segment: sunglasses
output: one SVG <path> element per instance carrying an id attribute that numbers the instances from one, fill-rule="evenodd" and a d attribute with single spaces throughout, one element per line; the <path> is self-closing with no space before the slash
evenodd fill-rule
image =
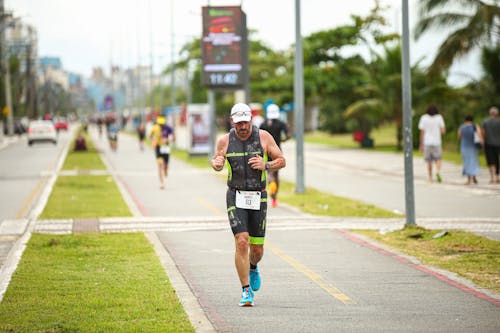
<path id="1" fill-rule="evenodd" d="M 239 111 L 234 113 L 230 116 L 232 117 L 236 117 L 251 116 L 251 112 L 247 111 Z"/>

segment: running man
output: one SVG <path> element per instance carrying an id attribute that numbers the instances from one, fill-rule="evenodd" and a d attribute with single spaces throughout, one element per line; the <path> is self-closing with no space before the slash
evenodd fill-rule
<path id="1" fill-rule="evenodd" d="M 168 175 L 168 170 L 170 151 L 170 139 L 175 142 L 175 137 L 174 132 L 172 128 L 166 124 L 166 119 L 163 117 L 158 117 L 155 124 L 152 128 L 149 136 L 152 141 L 152 144 L 155 150 L 155 154 L 157 161 L 158 167 L 158 171 L 160 183 L 160 189 L 165 189 L 164 180 Z"/>
<path id="2" fill-rule="evenodd" d="M 144 122 L 141 121 L 138 125 L 137 127 L 137 131 L 139 142 L 139 147 L 141 151 L 144 151 L 144 142 L 146 134 L 146 127 L 144 123 Z"/>
<path id="3" fill-rule="evenodd" d="M 257 265 L 263 256 L 267 209 L 266 176 L 266 170 L 277 170 L 286 166 L 286 162 L 280 149 L 270 134 L 253 126 L 251 121 L 252 115 L 250 107 L 242 102 L 233 106 L 231 110 L 231 122 L 234 128 L 218 140 L 215 153 L 211 161 L 212 168 L 216 171 L 221 171 L 226 163 L 227 158 L 228 174 L 226 199 L 229 222 L 235 239 L 235 265 L 242 288 L 240 306 L 254 306 L 254 292 L 259 290 L 261 285 L 261 278 Z M 273 160 L 268 162 L 268 156 Z"/>
<path id="4" fill-rule="evenodd" d="M 286 123 L 279 119 L 280 115 L 279 107 L 275 104 L 269 104 L 266 109 L 266 120 L 260 125 L 260 129 L 268 131 L 273 137 L 277 145 L 281 148 L 281 142 L 285 142 L 287 140 L 291 137 L 289 129 Z M 271 197 L 271 203 L 272 207 L 277 207 L 277 196 L 279 188 L 279 170 L 273 170 L 268 172 L 269 193 Z"/>
<path id="5" fill-rule="evenodd" d="M 114 118 L 110 118 L 109 120 L 109 124 L 107 128 L 107 135 L 111 150 L 114 152 L 118 151 L 117 150 L 118 144 L 118 134 L 120 130 L 120 126 L 119 126 Z"/>

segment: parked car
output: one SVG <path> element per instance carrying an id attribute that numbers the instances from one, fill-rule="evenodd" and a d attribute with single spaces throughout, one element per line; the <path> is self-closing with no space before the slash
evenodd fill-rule
<path id="1" fill-rule="evenodd" d="M 68 123 L 66 119 L 64 118 L 58 118 L 54 120 L 54 124 L 57 131 L 62 130 L 67 131 L 68 129 Z"/>
<path id="2" fill-rule="evenodd" d="M 26 131 L 26 129 L 21 120 L 15 119 L 14 118 L 13 125 L 14 134 L 19 135 L 24 134 Z M 8 125 L 7 121 L 4 121 L 4 126 L 3 131 L 4 129 L 4 135 L 7 135 L 8 133 Z"/>
<path id="3" fill-rule="evenodd" d="M 51 142 L 57 145 L 57 133 L 56 129 L 54 125 L 51 121 L 40 120 L 30 122 L 27 134 L 28 144 L 30 146 L 35 142 Z"/>

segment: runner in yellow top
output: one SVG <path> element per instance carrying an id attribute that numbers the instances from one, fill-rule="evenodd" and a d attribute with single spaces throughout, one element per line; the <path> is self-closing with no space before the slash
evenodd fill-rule
<path id="1" fill-rule="evenodd" d="M 170 151 L 170 145 L 169 147 L 170 140 L 175 141 L 175 135 L 172 128 L 166 124 L 166 119 L 163 117 L 158 117 L 155 124 L 152 128 L 149 136 L 152 141 L 152 144 L 155 150 L 155 155 L 157 160 L 159 176 L 160 184 L 160 189 L 165 189 L 164 180 L 168 175 L 168 167 Z"/>

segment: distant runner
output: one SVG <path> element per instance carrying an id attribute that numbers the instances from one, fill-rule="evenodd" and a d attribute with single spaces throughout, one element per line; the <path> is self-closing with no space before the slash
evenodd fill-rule
<path id="1" fill-rule="evenodd" d="M 286 123 L 279 119 L 280 115 L 279 107 L 275 104 L 269 104 L 266 109 L 266 120 L 260 125 L 260 129 L 268 131 L 273 137 L 277 145 L 281 148 L 281 142 L 285 142 L 291 137 L 289 129 Z M 277 196 L 279 188 L 279 170 L 272 170 L 268 172 L 268 179 L 269 187 L 268 187 L 271 198 L 271 203 L 272 207 L 277 207 Z"/>
<path id="2" fill-rule="evenodd" d="M 158 171 L 160 183 L 160 189 L 165 189 L 164 179 L 168 176 L 168 168 L 170 152 L 170 140 L 175 141 L 175 137 L 174 132 L 172 128 L 166 124 L 166 119 L 163 117 L 158 117 L 155 124 L 151 130 L 149 138 L 152 140 L 152 144 L 155 150 L 155 154 L 157 161 L 158 167 Z"/>

